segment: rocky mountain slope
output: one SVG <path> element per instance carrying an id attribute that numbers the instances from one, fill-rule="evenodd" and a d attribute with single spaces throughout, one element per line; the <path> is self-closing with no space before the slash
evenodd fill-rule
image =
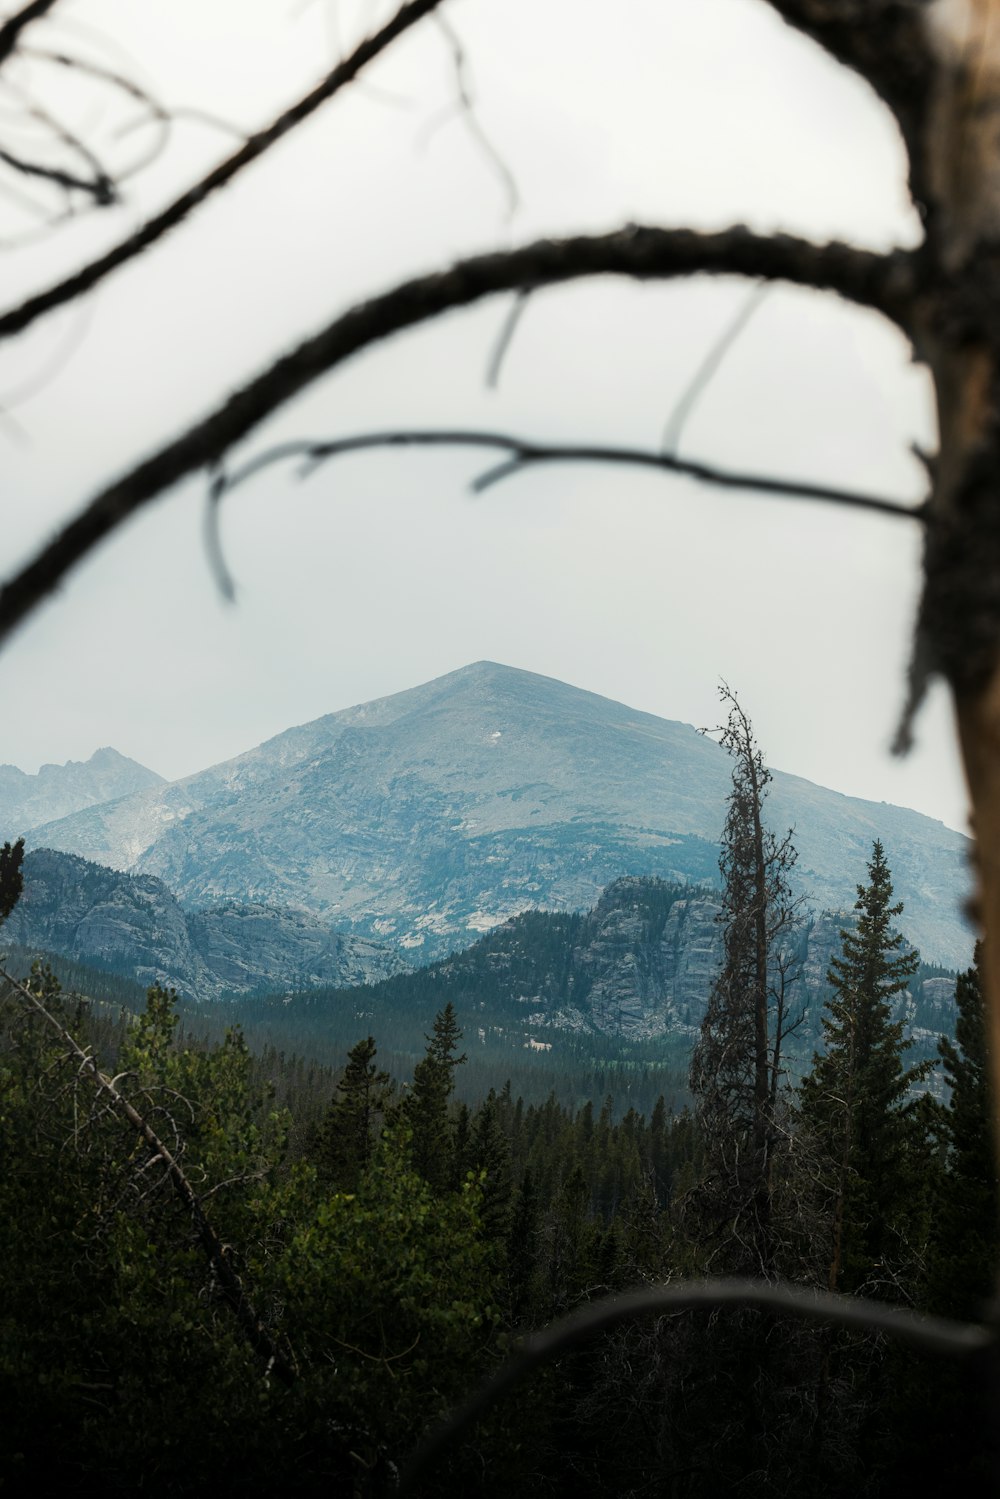
<path id="1" fill-rule="evenodd" d="M 323 717 L 204 772 L 32 829 L 29 845 L 59 848 L 114 867 L 161 877 L 187 907 L 261 901 L 307 909 L 327 921 L 416 951 L 422 962 L 468 943 L 501 920 L 527 908 L 586 910 L 609 882 L 625 874 L 655 875 L 671 881 L 713 883 L 731 771 L 726 753 L 687 725 L 670 722 L 535 674 L 482 661 L 417 688 Z M 795 827 L 798 886 L 814 910 L 850 907 L 877 835 L 883 841 L 913 938 L 928 959 L 961 968 L 971 959 L 972 939 L 960 913 L 967 888 L 967 839 L 938 822 L 906 809 L 852 799 L 776 770 L 766 813 L 777 831 Z"/>
<path id="2" fill-rule="evenodd" d="M 87 762 L 70 761 L 63 765 L 45 764 L 33 776 L 12 765 L 0 763 L 0 842 L 17 837 L 35 825 L 62 818 L 88 807 L 109 802 L 166 784 L 162 777 L 109 746 L 96 751 Z"/>
<path id="3" fill-rule="evenodd" d="M 630 1042 L 661 1039 L 686 1052 L 698 1035 L 711 987 L 721 965 L 722 947 L 718 902 L 709 894 L 653 879 L 628 877 L 609 885 L 593 908 L 584 915 L 536 912 L 515 916 L 464 951 L 416 972 L 399 975 L 359 995 L 330 995 L 331 1004 L 371 1016 L 374 1027 L 397 1011 L 431 1013 L 451 999 L 470 1038 L 474 1026 L 518 1032 L 525 1047 L 550 1049 L 557 1058 L 566 1032 L 620 1038 Z M 803 1014 L 802 1024 L 788 1049 L 801 1060 L 810 1057 L 819 1040 L 830 958 L 841 951 L 840 930 L 853 923 L 853 913 L 827 913 L 805 920 L 797 938 L 799 957 L 789 1015 Z M 923 966 L 906 992 L 896 998 L 894 1018 L 903 1020 L 915 1048 L 910 1060 L 935 1055 L 939 1034 L 953 1034 L 955 977 Z"/>
<path id="4" fill-rule="evenodd" d="M 282 988 L 308 989 L 323 985 L 347 986 L 379 980 L 405 967 L 397 951 L 360 936 L 339 934 L 321 919 L 308 914 L 259 903 L 240 905 L 228 904 L 191 914 L 184 912 L 168 888 L 153 876 L 124 874 L 63 853 L 41 850 L 29 853 L 24 860 L 24 891 L 0 935 L 0 942 L 60 954 L 101 969 L 135 978 L 144 985 L 163 983 L 194 999 L 212 999 L 225 993 L 246 994 Z"/>

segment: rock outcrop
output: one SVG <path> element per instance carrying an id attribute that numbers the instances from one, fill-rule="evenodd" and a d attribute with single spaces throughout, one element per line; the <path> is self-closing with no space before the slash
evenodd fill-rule
<path id="1" fill-rule="evenodd" d="M 24 893 L 0 934 L 0 940 L 69 957 L 95 967 L 136 978 L 142 984 L 164 983 L 193 998 L 210 999 L 223 995 L 312 988 L 327 985 L 347 986 L 381 979 L 406 967 L 397 951 L 366 938 L 341 934 L 316 916 L 258 903 L 186 913 L 163 882 L 151 876 L 124 874 L 54 850 L 36 850 L 24 858 Z"/>

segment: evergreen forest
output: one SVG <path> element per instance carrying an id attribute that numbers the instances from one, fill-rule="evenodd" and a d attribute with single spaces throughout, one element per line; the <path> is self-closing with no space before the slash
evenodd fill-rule
<path id="1" fill-rule="evenodd" d="M 955 1030 L 932 1057 L 913 1058 L 891 1001 L 912 981 L 920 960 L 899 935 L 889 862 L 876 839 L 828 977 L 829 995 L 811 1061 L 793 1075 L 786 1061 L 799 1018 L 787 1003 L 800 917 L 790 892 L 791 838 L 775 839 L 762 817 L 769 773 L 734 697 L 724 741 L 733 759 L 733 788 L 722 848 L 724 955 L 684 1079 L 677 1059 L 578 1052 L 569 1089 L 521 1090 L 517 1075 L 468 1078 L 476 1052 L 450 998 L 429 1011 L 415 1061 L 363 1026 L 336 1065 L 249 1039 L 238 1025 L 206 1030 L 166 989 L 93 991 L 92 976 L 35 962 L 26 975 L 3 969 L 0 1066 L 0 1478 L 5 1493 L 291 1494 L 564 1495 L 878 1495 L 943 1487 L 987 1494 L 996 1486 L 984 1371 L 976 1359 L 949 1362 L 903 1345 L 874 1326 L 845 1327 L 744 1304 L 651 1310 L 588 1331 L 514 1383 L 455 1439 L 412 1466 L 428 1433 L 545 1327 L 634 1289 L 708 1282 L 791 1287 L 966 1321 L 983 1319 L 995 1268 L 997 1182 L 990 1141 L 986 1038 L 978 963 L 957 979 Z M 0 910 L 12 910 L 20 889 L 20 845 L 0 855 Z"/>

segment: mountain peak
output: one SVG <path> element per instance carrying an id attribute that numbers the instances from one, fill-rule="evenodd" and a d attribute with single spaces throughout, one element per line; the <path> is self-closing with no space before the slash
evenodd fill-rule
<path id="1" fill-rule="evenodd" d="M 343 927 L 435 956 L 527 908 L 582 910 L 592 906 L 605 886 L 622 875 L 648 875 L 701 885 L 718 883 L 718 845 L 731 786 L 731 765 L 717 744 L 692 729 L 545 676 L 482 659 L 411 689 L 326 715 L 199 774 L 34 829 L 33 843 L 82 854 L 100 863 L 157 875 L 190 906 L 254 900 L 304 908 Z M 856 801 L 775 770 L 767 812 L 775 828 L 795 827 L 797 888 L 815 910 L 850 908 L 877 835 L 885 842 L 898 895 L 906 902 L 906 931 L 929 959 L 964 967 L 972 951 L 959 911 L 968 883 L 966 839 L 915 812 Z"/>
<path id="2" fill-rule="evenodd" d="M 16 837 L 40 824 L 65 817 L 83 809 L 129 796 L 138 791 L 165 784 L 161 776 L 109 746 L 96 749 L 86 762 L 70 760 L 62 764 L 44 763 L 36 774 L 31 775 L 11 767 L 0 767 L 0 838 Z"/>

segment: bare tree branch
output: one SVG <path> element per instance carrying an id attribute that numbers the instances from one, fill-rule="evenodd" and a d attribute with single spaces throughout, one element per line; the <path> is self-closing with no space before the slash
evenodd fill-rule
<path id="1" fill-rule="evenodd" d="M 531 294 L 531 288 L 520 288 L 516 294 L 506 314 L 487 367 L 485 381 L 487 388 L 492 389 L 498 388 L 503 365 L 527 307 Z"/>
<path id="2" fill-rule="evenodd" d="M 670 413 L 665 424 L 661 444 L 662 452 L 676 454 L 684 427 L 694 408 L 707 389 L 728 353 L 747 325 L 763 298 L 770 289 L 771 283 L 762 282 L 750 290 L 739 310 L 707 352 Z"/>
<path id="3" fill-rule="evenodd" d="M 57 0 L 33 0 L 0 27 L 0 65 L 4 62 L 16 47 L 20 34 L 31 22 L 42 17 L 53 7 Z"/>
<path id="4" fill-rule="evenodd" d="M 145 89 L 119 71 L 64 52 L 26 46 L 19 49 L 22 55 L 67 71 L 76 72 L 110 86 L 136 101 L 145 111 L 142 117 L 120 128 L 116 133 L 119 139 L 139 128 L 154 123 L 159 127 L 159 138 L 135 161 L 125 169 L 115 171 L 115 182 L 119 185 L 154 160 L 165 144 L 172 121 L 191 113 L 221 128 L 231 128 L 209 116 L 202 116 L 201 112 L 178 109 L 168 110 Z M 245 132 L 233 130 L 240 140 L 246 140 Z"/>
<path id="5" fill-rule="evenodd" d="M 356 434 L 323 442 L 284 443 L 254 458 L 235 471 L 220 475 L 211 485 L 214 502 L 262 470 L 278 462 L 296 458 L 304 459 L 303 476 L 325 461 L 356 451 L 396 447 L 464 447 L 508 450 L 510 458 L 482 473 L 472 483 L 473 492 L 481 493 L 494 484 L 540 463 L 602 463 L 650 468 L 685 476 L 715 487 L 744 489 L 779 497 L 817 500 L 909 519 L 924 520 L 924 507 L 819 484 L 721 469 L 695 460 L 680 459 L 673 454 L 607 445 L 548 444 L 498 432 L 418 429 Z M 215 555 L 212 566 L 218 570 L 220 563 Z"/>
<path id="6" fill-rule="evenodd" d="M 266 1330 L 245 1292 L 224 1245 L 220 1241 L 176 1156 L 156 1133 L 148 1121 L 118 1089 L 118 1081 L 101 1072 L 89 1051 L 84 1049 L 30 988 L 0 966 L 0 976 L 46 1023 L 59 1037 L 79 1064 L 79 1075 L 88 1077 L 100 1094 L 109 1099 L 115 1111 L 127 1121 L 166 1169 L 174 1191 L 191 1217 L 201 1245 L 217 1277 L 222 1294 L 253 1349 L 286 1384 L 294 1381 L 294 1371 Z"/>
<path id="7" fill-rule="evenodd" d="M 801 1288 L 790 1284 L 720 1279 L 651 1287 L 609 1297 L 589 1305 L 529 1338 L 515 1355 L 427 1437 L 408 1462 L 402 1476 L 401 1491 L 410 1491 L 418 1477 L 503 1395 L 531 1371 L 608 1330 L 639 1319 L 700 1309 L 710 1312 L 729 1305 L 781 1313 L 797 1319 L 860 1331 L 879 1331 L 918 1351 L 960 1359 L 982 1354 L 996 1345 L 996 1332 L 991 1328 L 928 1316 L 858 1298 Z"/>
<path id="8" fill-rule="evenodd" d="M 440 12 L 435 18 L 439 29 L 445 38 L 452 53 L 457 91 L 457 107 L 465 121 L 469 131 L 500 181 L 507 199 L 507 219 L 512 218 L 520 203 L 518 188 L 512 172 L 482 126 L 477 114 L 472 90 L 469 81 L 469 68 L 464 48 L 457 33 Z"/>
<path id="9" fill-rule="evenodd" d="M 542 240 L 513 251 L 491 253 L 458 262 L 449 269 L 413 279 L 349 310 L 268 368 L 211 414 L 97 495 L 0 590 L 0 643 L 47 596 L 79 561 L 126 520 L 187 474 L 215 463 L 262 420 L 318 378 L 366 347 L 451 309 L 468 306 L 494 293 L 559 284 L 600 274 L 623 275 L 642 280 L 659 280 L 700 273 L 781 280 L 832 292 L 879 311 L 906 329 L 920 285 L 915 257 L 901 251 L 883 256 L 835 243 L 820 246 L 792 236 L 757 236 L 742 225 L 710 235 L 688 230 L 631 226 L 607 235 Z"/>
<path id="10" fill-rule="evenodd" d="M 767 0 L 770 5 L 791 26 L 812 38 L 838 61 L 857 72 L 867 80 L 896 116 L 908 147 L 915 177 L 914 194 L 920 200 L 924 176 L 922 124 L 931 100 L 934 64 L 927 38 L 926 17 L 931 7 L 927 0 Z"/>
<path id="11" fill-rule="evenodd" d="M 67 191 L 75 189 L 91 195 L 99 206 L 110 206 L 118 200 L 112 180 L 102 171 L 92 180 L 80 177 L 61 168 L 53 167 L 20 158 L 4 148 L 0 148 L 0 159 L 13 170 L 24 175 L 37 177 L 54 183 Z"/>
<path id="12" fill-rule="evenodd" d="M 0 339 L 20 332 L 45 313 L 91 290 L 106 276 L 140 254 L 185 219 L 189 213 L 225 185 L 351 81 L 392 42 L 438 6 L 442 0 L 407 0 L 387 24 L 360 44 L 350 56 L 330 72 L 317 87 L 276 118 L 266 129 L 249 137 L 243 146 L 119 245 L 64 280 L 31 297 L 17 307 L 0 316 Z"/>

